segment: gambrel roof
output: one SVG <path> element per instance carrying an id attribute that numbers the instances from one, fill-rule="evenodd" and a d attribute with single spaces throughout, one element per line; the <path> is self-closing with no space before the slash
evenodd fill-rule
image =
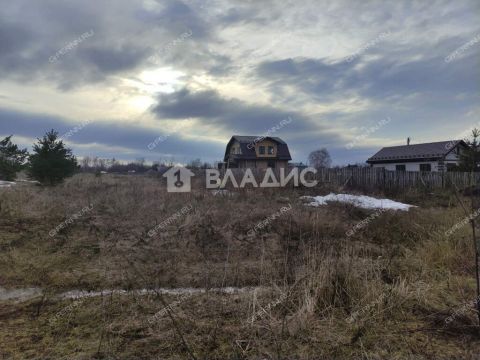
<path id="1" fill-rule="evenodd" d="M 234 155 L 236 159 L 252 160 L 261 158 L 263 157 L 257 157 L 255 149 L 255 142 L 259 142 L 259 139 L 264 140 L 269 140 L 275 142 L 277 145 L 277 156 L 273 158 L 271 157 L 264 157 L 269 159 L 286 160 L 290 161 L 292 159 L 289 151 L 288 146 L 283 140 L 277 137 L 250 136 L 246 136 L 234 135 L 232 137 L 227 145 L 224 160 L 225 162 L 230 154 L 230 147 L 234 141 L 238 141 L 240 145 L 241 154 L 236 154 Z M 250 147 L 249 144 L 253 144 Z"/>

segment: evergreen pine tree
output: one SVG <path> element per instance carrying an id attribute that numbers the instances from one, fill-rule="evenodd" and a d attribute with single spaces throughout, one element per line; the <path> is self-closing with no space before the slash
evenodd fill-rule
<path id="1" fill-rule="evenodd" d="M 33 148 L 33 153 L 29 158 L 28 172 L 30 177 L 38 181 L 43 184 L 50 185 L 54 185 L 60 183 L 67 177 L 72 176 L 78 167 L 76 158 L 73 155 L 71 149 L 66 148 L 62 141 L 58 139 L 58 132 L 52 130 L 44 135 L 42 139 L 37 139 L 38 141 Z"/>
<path id="2" fill-rule="evenodd" d="M 19 172 L 23 168 L 25 161 L 28 156 L 27 148 L 22 150 L 16 145 L 11 142 L 11 137 L 13 136 L 9 136 L 0 141 L 0 179 L 4 180 L 11 181 L 15 180 L 17 172 Z"/>
<path id="3" fill-rule="evenodd" d="M 459 170 L 462 171 L 474 172 L 479 171 L 480 159 L 480 140 L 479 142 L 480 134 L 480 130 L 475 128 L 472 132 L 472 139 L 466 139 L 465 141 L 469 147 L 469 148 L 459 153 Z"/>

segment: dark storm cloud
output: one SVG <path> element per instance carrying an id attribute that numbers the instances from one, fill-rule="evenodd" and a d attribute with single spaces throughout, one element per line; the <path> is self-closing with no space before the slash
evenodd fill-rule
<path id="1" fill-rule="evenodd" d="M 267 61 L 260 64 L 257 69 L 257 75 L 268 82 L 272 92 L 281 91 L 284 86 L 292 86 L 312 96 L 326 95 L 333 96 L 336 88 L 344 82 L 344 78 L 349 76 L 349 64 L 343 63 L 328 64 L 323 62 L 323 60 L 313 59 L 285 59 L 276 61 Z"/>
<path id="2" fill-rule="evenodd" d="M 268 19 L 264 17 L 259 17 L 258 14 L 259 12 L 257 8 L 251 4 L 247 4 L 243 3 L 238 3 L 233 7 L 229 8 L 225 13 L 220 15 L 218 21 L 223 26 L 238 26 L 242 24 L 249 23 L 253 23 L 259 25 L 268 25 Z"/>
<path id="3" fill-rule="evenodd" d="M 8 78 L 24 82 L 52 83 L 64 90 L 85 84 L 106 81 L 109 75 L 139 70 L 142 65 L 148 63 L 147 59 L 186 31 L 191 32 L 190 46 L 196 41 L 203 42 L 210 36 L 210 27 L 184 2 L 172 0 L 162 1 L 160 10 L 146 10 L 140 2 L 119 0 L 114 3 L 104 0 L 92 2 L 80 2 L 68 0 L 62 2 L 50 0 L 39 2 L 19 0 L 2 5 L 0 12 L 0 72 L 4 79 Z M 193 52 L 181 52 L 188 42 L 162 55 L 162 62 L 188 66 L 190 62 L 199 66 L 202 61 L 208 67 L 216 67 L 215 72 L 220 73 L 219 67 L 227 62 L 228 58 L 208 51 L 205 45 L 192 47 Z M 84 33 L 94 31 L 94 35 L 86 39 L 62 56 L 53 64 L 48 60 L 60 50 L 77 39 Z"/>
<path id="4" fill-rule="evenodd" d="M 28 52 L 36 48 L 36 37 L 33 31 L 28 28 L 13 22 L 0 15 L 0 73 L 4 79 L 16 73 L 24 70 L 31 71 L 35 71 L 34 61 L 28 58 Z"/>
<path id="5" fill-rule="evenodd" d="M 198 118 L 203 125 L 212 125 L 216 129 L 222 129 L 228 134 L 225 139 L 226 142 L 230 135 L 236 134 L 245 135 L 264 135 L 277 136 L 288 142 L 295 159 L 305 159 L 310 151 L 326 146 L 332 149 L 343 147 L 345 143 L 337 133 L 331 131 L 340 115 L 335 114 L 318 116 L 308 116 L 293 108 L 291 112 L 286 110 L 269 106 L 246 103 L 237 99 L 229 99 L 221 97 L 215 90 L 193 92 L 188 89 L 183 89 L 177 92 L 159 97 L 159 103 L 152 110 L 159 119 L 176 119 L 180 121 L 191 118 Z M 286 125 L 277 127 L 283 120 L 291 121 Z M 328 126 L 329 120 L 331 120 L 332 127 Z M 271 129 L 276 129 L 271 133 L 267 132 Z"/>
<path id="6" fill-rule="evenodd" d="M 81 129 L 65 139 L 66 144 L 72 143 L 79 144 L 91 144 L 95 143 L 112 147 L 122 147 L 130 150 L 141 156 L 151 159 L 169 154 L 190 159 L 196 157 L 201 157 L 205 159 L 213 159 L 220 158 L 224 150 L 221 144 L 194 139 L 183 139 L 181 132 L 173 133 L 157 133 L 151 129 L 132 124 L 123 124 L 113 121 L 93 121 L 85 125 Z M 62 118 L 43 115 L 18 112 L 0 109 L 0 136 L 14 135 L 33 138 L 41 138 L 48 131 L 52 129 L 56 130 L 60 136 L 82 124 L 73 122 L 67 122 Z M 152 151 L 148 150 L 148 146 L 157 138 L 165 135 L 169 135 L 167 140 L 161 143 Z M 112 153 L 108 156 L 120 157 L 121 154 Z M 88 153 L 84 149 L 80 153 Z"/>
<path id="7" fill-rule="evenodd" d="M 4 59 L 12 56 L 12 54 L 15 54 L 25 49 L 32 41 L 34 37 L 32 33 L 28 30 L 24 28 L 6 20 L 0 17 L 0 59 Z"/>
<path id="8" fill-rule="evenodd" d="M 148 53 L 145 49 L 139 48 L 132 46 L 129 47 L 125 46 L 117 49 L 98 47 L 91 47 L 79 51 L 81 57 L 85 59 L 89 63 L 93 64 L 101 73 L 106 74 L 116 72 L 133 68 L 139 64 Z"/>
<path id="9" fill-rule="evenodd" d="M 149 128 L 145 128 L 134 124 L 124 124 L 113 121 L 92 121 L 65 139 L 65 143 L 73 148 L 76 155 L 95 155 L 104 157 L 129 158 L 144 157 L 148 160 L 156 160 L 160 158 L 173 158 L 177 161 L 189 160 L 193 158 L 200 158 L 207 161 L 222 160 L 226 144 L 229 139 L 230 135 L 225 136 L 224 144 L 191 138 L 187 139 L 183 138 L 181 131 L 172 133 L 164 132 L 156 132 Z M 52 129 L 56 130 L 60 137 L 81 123 L 67 122 L 63 118 L 44 115 L 19 112 L 0 109 L 0 137 L 10 135 L 32 138 L 40 138 L 48 131 Z M 304 132 L 299 138 L 292 129 L 295 125 L 296 118 L 293 118 L 293 122 L 271 135 L 280 137 L 288 142 L 293 156 L 298 160 L 304 160 L 310 151 L 326 146 L 330 149 L 341 148 L 343 144 L 336 135 Z M 75 144 L 91 145 L 95 143 L 111 147 L 125 148 L 129 150 L 127 155 L 118 152 L 106 150 L 89 150 Z M 168 135 L 167 140 L 160 142 L 151 152 L 147 146 L 154 142 L 156 138 L 163 136 Z M 265 130 L 264 123 L 260 123 L 258 132 L 253 134 L 263 135 Z"/>
<path id="10" fill-rule="evenodd" d="M 434 140 L 438 129 L 451 123 L 450 119 L 466 120 L 466 112 L 474 113 L 480 86 L 478 61 L 480 44 L 475 44 L 447 63 L 445 58 L 479 33 L 475 1 L 454 2 L 443 0 L 428 2 L 357 2 L 348 0 L 328 1 L 281 1 L 266 0 L 244 1 L 179 0 L 139 1 L 124 0 L 108 1 L 45 0 L 39 1 L 16 0 L 4 3 L 0 9 L 0 74 L 7 87 L 0 92 L 9 98 L 3 102 L 13 104 L 23 100 L 22 94 L 8 94 L 12 82 L 16 87 L 27 84 L 49 92 L 55 87 L 66 90 L 88 84 L 100 88 L 112 85 L 124 97 L 137 93 L 127 86 L 117 87 L 119 79 L 135 79 L 143 71 L 158 67 L 168 67 L 181 73 L 181 90 L 158 97 L 158 103 L 152 110 L 160 120 L 195 118 L 202 130 L 210 128 L 227 139 L 232 134 L 261 134 L 290 115 L 294 121 L 276 134 L 286 140 L 298 159 L 304 159 L 311 149 L 327 146 L 335 159 L 352 159 L 357 156 L 368 157 L 361 151 L 345 151 L 341 138 L 361 134 L 362 128 L 390 116 L 393 122 L 373 136 L 390 141 L 412 135 Z M 142 153 L 153 139 L 150 129 L 113 121 L 109 122 L 94 122 L 75 135 L 74 142 L 121 146 Z M 75 126 L 64 119 L 14 113 L 0 112 L 0 130 L 5 134 L 22 132 L 24 136 L 39 136 L 52 127 L 63 133 Z M 217 143 L 187 142 L 173 135 L 159 148 L 169 153 L 190 151 L 201 156 L 217 157 Z M 223 81 L 257 89 L 270 101 L 266 105 L 245 94 L 245 100 L 236 99 L 214 88 Z M 52 64 L 48 59 L 90 29 L 94 34 Z M 366 49 L 358 48 L 388 30 L 392 35 Z M 338 46 L 332 53 L 311 51 L 336 42 Z M 356 55 L 351 63 L 337 57 L 346 50 Z M 192 35 L 180 42 L 174 42 L 186 31 Z M 159 62 L 152 63 L 151 55 L 156 55 Z"/>
<path id="11" fill-rule="evenodd" d="M 119 23 L 119 29 L 111 29 L 105 20 L 109 16 L 118 15 L 118 9 L 109 9 L 105 7 L 106 3 L 101 1 L 89 4 L 70 1 L 59 2 L 55 1 L 30 2 L 20 0 L 2 5 L 0 12 L 0 72 L 4 78 L 25 82 L 34 82 L 38 84 L 52 82 L 64 89 L 81 85 L 87 82 L 98 82 L 104 80 L 106 74 L 131 69 L 138 65 L 148 54 L 147 47 L 133 42 L 128 35 L 128 25 Z M 63 48 L 78 39 L 83 33 L 92 31 L 94 35 L 73 46 L 54 63 L 49 62 L 50 58 L 55 55 Z M 130 8 L 126 2 L 122 0 L 117 5 Z M 118 42 L 118 37 L 124 38 Z M 2 51 L 6 46 L 8 51 Z M 122 30 L 123 25 L 127 28 Z M 5 19 L 10 19 L 8 23 Z"/>
<path id="12" fill-rule="evenodd" d="M 229 99 L 222 97 L 215 90 L 193 92 L 187 88 L 180 91 L 160 96 L 158 104 L 152 110 L 159 119 L 177 119 L 200 118 L 203 124 L 214 125 L 218 128 L 223 128 L 234 133 L 249 133 L 256 134 L 276 125 L 289 117 L 293 119 L 288 131 L 305 131 L 318 129 L 310 122 L 308 118 L 294 109 L 290 111 L 269 106 L 252 104 L 246 103 L 237 99 Z"/>
<path id="13" fill-rule="evenodd" d="M 414 51 L 410 50 L 400 51 L 387 47 L 380 49 L 372 49 L 366 54 L 361 54 L 350 63 L 344 60 L 331 63 L 320 59 L 286 59 L 274 61 L 265 61 L 257 67 L 256 75 L 269 82 L 272 91 L 280 91 L 285 86 L 292 86 L 313 97 L 326 96 L 330 99 L 343 94 L 354 93 L 369 98 L 385 98 L 396 95 L 407 95 L 418 92 L 454 95 L 463 92 L 474 92 L 479 90 L 480 67 L 476 66 L 480 52 L 480 47 L 472 48 L 456 60 L 448 63 L 444 59 L 458 47 L 469 40 L 468 36 L 464 38 L 455 37 L 441 40 L 435 48 L 418 48 Z M 355 65 L 364 61 L 366 55 L 378 54 L 376 59 L 367 61 L 359 67 Z"/>
<path id="14" fill-rule="evenodd" d="M 167 0 L 163 2 L 159 2 L 164 5 L 163 10 L 154 18 L 161 27 L 167 29 L 172 33 L 181 33 L 189 29 L 192 31 L 194 38 L 199 39 L 204 39 L 209 37 L 210 28 L 187 3 L 175 0 Z"/>

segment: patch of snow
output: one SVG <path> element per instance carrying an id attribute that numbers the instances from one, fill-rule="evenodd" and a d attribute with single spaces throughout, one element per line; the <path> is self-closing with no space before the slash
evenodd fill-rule
<path id="1" fill-rule="evenodd" d="M 59 295 L 60 298 L 67 299 L 75 299 L 105 296 L 113 294 L 120 295 L 127 295 L 133 293 L 137 295 L 149 295 L 164 294 L 169 295 L 198 294 L 210 292 L 230 294 L 247 292 L 255 290 L 255 288 L 249 287 L 243 288 L 225 287 L 223 288 L 212 288 L 208 289 L 202 288 L 172 288 L 144 289 L 140 289 L 128 291 L 123 289 L 111 290 L 91 291 L 73 290 Z"/>
<path id="2" fill-rule="evenodd" d="M 25 180 L 17 180 L 17 182 L 22 182 L 36 184 L 40 184 L 40 183 L 39 181 Z"/>
<path id="3" fill-rule="evenodd" d="M 38 288 L 31 288 L 11 289 L 7 289 L 0 287 L 0 301 L 5 301 L 9 300 L 18 301 L 26 301 L 41 295 L 42 294 L 42 290 Z"/>
<path id="4" fill-rule="evenodd" d="M 310 201 L 309 206 L 319 207 L 317 206 L 327 205 L 328 202 L 337 202 L 348 203 L 360 208 L 369 209 L 382 209 L 395 210 L 408 211 L 412 207 L 417 207 L 415 206 L 406 204 L 398 202 L 388 199 L 377 199 L 372 197 L 361 195 L 342 194 L 338 194 L 330 193 L 329 195 L 323 196 L 314 196 L 316 197 L 305 196 L 301 197 Z"/>
<path id="5" fill-rule="evenodd" d="M 16 182 L 2 181 L 0 179 L 0 187 L 11 187 L 12 185 L 16 185 Z"/>
<path id="6" fill-rule="evenodd" d="M 97 291 L 73 290 L 56 295 L 55 298 L 60 299 L 76 299 L 91 298 L 103 296 L 118 295 L 124 295 L 134 294 L 138 296 L 162 294 L 169 295 L 188 295 L 203 294 L 208 292 L 213 293 L 221 293 L 230 295 L 234 294 L 247 293 L 262 290 L 267 290 L 267 288 L 259 287 L 222 287 L 218 288 L 168 288 L 146 289 L 124 290 L 126 289 L 108 289 Z M 20 302 L 30 300 L 40 296 L 44 293 L 41 288 L 27 288 L 7 289 L 0 287 L 0 301 L 11 301 Z"/>

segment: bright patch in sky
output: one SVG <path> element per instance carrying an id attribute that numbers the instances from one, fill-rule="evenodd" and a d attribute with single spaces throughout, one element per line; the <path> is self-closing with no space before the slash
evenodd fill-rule
<path id="1" fill-rule="evenodd" d="M 211 162 L 222 159 L 225 146 L 232 135 L 261 135 L 289 116 L 294 120 L 274 134 L 287 142 L 295 161 L 305 161 L 310 151 L 325 147 L 330 151 L 334 164 L 362 163 L 383 146 L 403 144 L 408 136 L 415 143 L 448 140 L 455 134 L 466 134 L 479 123 L 477 118 L 480 88 L 480 41 L 475 41 L 480 33 L 480 2 L 473 0 L 391 1 L 387 2 L 295 0 L 276 1 L 192 0 L 132 0 L 40 1 L 17 0 L 3 3 L 0 11 L 0 137 L 12 134 L 19 143 L 39 137 L 52 128 L 63 132 L 88 119 L 93 122 L 69 140 L 74 152 L 83 155 L 132 159 L 142 157 L 154 162 L 166 154 L 176 158 L 175 162 L 197 158 Z M 48 60 L 86 32 L 92 35 L 73 45 L 53 63 Z M 164 134 L 172 134 L 151 152 L 148 144 Z M 387 118 L 393 120 L 373 133 L 367 131 L 378 121 Z M 356 145 L 349 150 L 346 145 L 352 142 Z"/>

